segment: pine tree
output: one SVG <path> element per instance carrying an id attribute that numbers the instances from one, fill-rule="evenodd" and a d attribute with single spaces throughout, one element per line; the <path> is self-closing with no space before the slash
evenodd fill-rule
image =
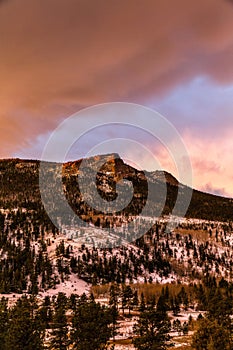
<path id="1" fill-rule="evenodd" d="M 180 299 L 185 309 L 186 310 L 187 310 L 189 303 L 188 296 L 185 290 L 184 286 L 182 286 L 180 293 L 178 295 L 179 301 Z"/>
<path id="2" fill-rule="evenodd" d="M 170 322 L 167 316 L 166 312 L 162 312 L 154 309 L 148 309 L 141 313 L 138 321 L 134 327 L 134 332 L 136 336 L 133 340 L 133 343 L 136 349 L 141 350 L 165 350 L 169 344 L 170 338 L 169 333 L 171 326 Z"/>
<path id="3" fill-rule="evenodd" d="M 72 341 L 74 346 L 73 349 L 78 350 L 103 350 L 107 348 L 107 343 L 112 335 L 112 326 L 111 328 L 112 319 L 109 310 L 98 303 L 88 301 L 84 301 L 77 306 L 73 319 Z"/>
<path id="4" fill-rule="evenodd" d="M 110 299 L 109 297 L 110 313 L 112 318 L 113 332 L 113 338 L 115 338 L 117 325 L 118 309 L 118 298 L 120 290 L 118 285 L 111 285 L 110 290 Z"/>
<path id="5" fill-rule="evenodd" d="M 114 307 L 118 308 L 118 299 L 120 291 L 119 286 L 115 284 L 112 284 L 110 288 L 110 292 L 109 303 L 110 306 L 116 306 Z"/>
<path id="6" fill-rule="evenodd" d="M 38 311 L 38 316 L 42 324 L 43 324 L 45 329 L 49 328 L 49 324 L 52 320 L 52 311 L 51 307 L 50 300 L 49 296 L 46 296 L 42 305 Z"/>
<path id="7" fill-rule="evenodd" d="M 50 349 L 57 350 L 67 350 L 69 345 L 68 332 L 67 320 L 66 318 L 65 309 L 61 306 L 60 306 L 56 308 L 53 321 L 53 329 L 51 333 Z"/>
<path id="8" fill-rule="evenodd" d="M 5 349 L 10 350 L 40 350 L 44 349 L 43 344 L 44 330 L 36 316 L 36 312 L 34 300 L 23 297 L 18 300 L 16 304 L 11 311 L 9 317 L 9 325 L 6 336 Z"/>
<path id="9" fill-rule="evenodd" d="M 129 311 L 129 316 L 130 314 L 131 306 L 132 304 L 133 292 L 130 286 L 128 284 L 127 286 L 123 286 L 122 295 L 122 303 L 123 315 L 124 313 L 124 308 L 127 307 Z"/>
<path id="10" fill-rule="evenodd" d="M 0 350 L 5 350 L 6 348 L 5 339 L 8 327 L 8 321 L 9 323 L 8 314 L 8 306 L 7 299 L 3 298 L 2 298 L 0 302 Z"/>
<path id="11" fill-rule="evenodd" d="M 178 316 L 178 315 L 180 311 L 180 301 L 178 297 L 179 296 L 175 296 L 175 298 L 173 300 L 172 308 L 174 316 Z"/>
<path id="12" fill-rule="evenodd" d="M 72 293 L 70 296 L 69 301 L 69 307 L 74 311 L 75 311 L 77 304 L 77 295 Z"/>
<path id="13" fill-rule="evenodd" d="M 141 294 L 141 298 L 140 302 L 139 311 L 141 312 L 145 311 L 146 308 L 145 303 L 145 298 L 143 292 Z"/>
<path id="14" fill-rule="evenodd" d="M 179 319 L 177 319 L 173 321 L 173 327 L 174 331 L 178 332 L 180 335 L 182 331 L 182 328 L 181 323 Z"/>
<path id="15" fill-rule="evenodd" d="M 232 312 L 232 302 L 230 297 L 227 297 L 221 294 L 220 290 L 215 288 L 214 291 L 210 288 L 208 301 L 207 308 L 207 313 L 205 317 L 199 318 L 198 323 L 198 328 L 192 339 L 192 345 L 194 349 L 199 350 L 233 350 L 233 345 L 232 332 L 233 328 L 231 316 Z M 213 281 L 214 285 L 215 287 L 215 281 Z"/>
<path id="16" fill-rule="evenodd" d="M 192 347 L 196 350 L 232 350 L 231 333 L 216 321 L 212 321 L 207 318 L 203 318 L 203 319 L 199 321 L 198 330 L 194 335 L 192 339 Z"/>
<path id="17" fill-rule="evenodd" d="M 135 307 L 133 306 L 137 307 L 139 303 L 138 297 L 138 293 L 139 292 L 135 291 L 134 290 L 132 303 L 133 307 Z"/>

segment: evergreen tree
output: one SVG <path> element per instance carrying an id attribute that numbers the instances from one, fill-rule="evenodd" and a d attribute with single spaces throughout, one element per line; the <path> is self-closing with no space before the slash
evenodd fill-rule
<path id="1" fill-rule="evenodd" d="M 124 311 L 125 307 L 127 307 L 129 311 L 129 315 L 130 315 L 131 305 L 132 307 L 133 292 L 130 286 L 128 284 L 127 286 L 123 286 L 122 295 L 122 305 L 123 313 L 124 315 Z"/>
<path id="2" fill-rule="evenodd" d="M 137 307 L 139 303 L 138 297 L 138 293 L 139 292 L 135 291 L 134 290 L 132 303 L 133 307 L 135 307 L 133 306 Z"/>
<path id="3" fill-rule="evenodd" d="M 120 290 L 118 285 L 111 285 L 110 290 L 110 299 L 109 297 L 110 313 L 112 318 L 113 332 L 113 338 L 115 338 L 117 325 L 118 309 L 118 298 Z"/>
<path id="4" fill-rule="evenodd" d="M 136 336 L 133 340 L 133 343 L 136 349 L 141 350 L 165 350 L 169 345 L 170 337 L 169 333 L 171 326 L 170 322 L 167 316 L 166 312 L 159 311 L 154 309 L 148 309 L 141 313 L 138 321 L 134 327 L 134 332 Z"/>
<path id="5" fill-rule="evenodd" d="M 180 335 L 182 331 L 182 328 L 181 323 L 179 319 L 177 319 L 173 321 L 173 330 L 179 333 Z"/>
<path id="6" fill-rule="evenodd" d="M 77 304 L 77 295 L 72 293 L 70 296 L 69 301 L 69 307 L 74 311 L 75 311 Z"/>
<path id="7" fill-rule="evenodd" d="M 109 305 L 118 308 L 118 299 L 120 291 L 119 286 L 115 284 L 112 284 L 110 288 L 110 290 Z"/>
<path id="8" fill-rule="evenodd" d="M 143 292 L 141 294 L 141 298 L 140 302 L 139 311 L 141 312 L 145 311 L 146 308 L 145 303 L 145 298 Z"/>
<path id="9" fill-rule="evenodd" d="M 56 308 L 53 321 L 53 328 L 51 334 L 50 349 L 57 350 L 67 350 L 69 345 L 68 332 L 67 320 L 66 317 L 65 310 L 62 306 L 58 305 L 60 306 Z"/>
<path id="10" fill-rule="evenodd" d="M 220 290 L 215 288 L 214 293 L 210 290 L 209 295 L 206 316 L 199 319 L 197 332 L 193 335 L 192 344 L 193 348 L 197 350 L 233 350 L 233 343 L 232 334 L 233 328 L 231 316 L 232 312 L 232 302 L 230 298 L 225 296 L 221 294 Z"/>
<path id="11" fill-rule="evenodd" d="M 49 328 L 49 324 L 52 320 L 52 311 L 51 307 L 50 300 L 49 296 L 46 296 L 42 305 L 38 311 L 38 317 L 43 325 L 44 325 L 44 328 L 47 329 Z"/>
<path id="12" fill-rule="evenodd" d="M 8 310 L 7 299 L 3 298 L 2 298 L 0 302 L 0 350 L 5 350 L 6 348 L 5 339 L 8 327 L 8 320 L 9 322 L 8 315 Z"/>
<path id="13" fill-rule="evenodd" d="M 198 330 L 194 335 L 192 339 L 192 347 L 196 350 L 232 350 L 233 346 L 231 338 L 231 333 L 220 324 L 216 321 L 212 321 L 207 318 L 203 318 L 203 319 L 199 321 Z"/>
<path id="14" fill-rule="evenodd" d="M 23 297 L 18 300 L 16 304 L 13 308 L 10 313 L 9 321 L 9 325 L 6 336 L 5 349 L 10 350 L 40 350 L 44 349 L 43 344 L 44 331 L 39 322 L 36 316 L 36 311 L 34 302 L 31 298 L 30 301 L 27 297 Z"/>
<path id="15" fill-rule="evenodd" d="M 76 309 L 73 319 L 72 341 L 74 346 L 74 350 L 103 350 L 107 348 L 108 341 L 112 335 L 113 331 L 111 326 L 112 320 L 109 310 L 98 303 L 94 302 L 87 301 L 81 303 Z"/>
<path id="16" fill-rule="evenodd" d="M 184 286 L 183 285 L 179 294 L 178 293 L 178 298 L 182 303 L 184 307 L 185 310 L 187 310 L 189 303 L 188 296 L 185 290 Z"/>
<path id="17" fill-rule="evenodd" d="M 178 315 L 180 311 L 180 298 L 179 300 L 178 296 L 175 296 L 174 300 L 173 298 L 172 307 L 173 315 L 175 316 L 179 316 Z"/>

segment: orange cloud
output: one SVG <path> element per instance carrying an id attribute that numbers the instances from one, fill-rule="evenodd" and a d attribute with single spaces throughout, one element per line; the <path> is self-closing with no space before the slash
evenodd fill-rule
<path id="1" fill-rule="evenodd" d="M 44 1 L 26 0 L 9 0 L 0 3 L 0 35 L 1 39 L 0 68 L 1 87 L 0 92 L 0 121 L 1 125 L 0 136 L 0 156 L 5 157 L 31 146 L 39 136 L 50 131 L 63 119 L 72 113 L 86 106 L 98 103 L 113 101 L 127 101 L 143 103 L 149 98 L 158 98 L 177 86 L 200 75 L 207 76 L 218 84 L 231 84 L 233 80 L 233 8 L 231 2 L 219 0 L 198 0 L 194 1 L 180 0 L 111 0 L 87 1 L 77 0 L 48 0 Z M 197 158 L 204 156 L 192 145 L 193 139 L 188 142 L 195 165 L 195 176 L 197 187 L 201 185 L 203 162 L 198 164 Z M 226 146 L 210 145 L 209 158 L 214 161 L 214 154 Z M 217 161 L 230 172 L 225 162 L 229 161 L 230 156 L 224 153 Z M 206 169 L 205 174 L 212 174 L 211 184 L 217 181 L 217 186 L 222 187 L 213 171 Z M 207 149 L 203 140 L 203 151 Z M 233 187 L 228 190 L 233 192 Z"/>
<path id="2" fill-rule="evenodd" d="M 227 2 L 216 0 L 200 0 L 193 2 L 182 0 L 162 0 L 142 2 L 138 0 L 118 1 L 82 1 L 70 0 L 69 3 L 63 0 L 38 2 L 30 0 L 13 0 L 5 3 L 0 10 L 1 53 L 0 66 L 0 73 L 3 90 L 1 94 L 1 107 L 8 113 L 19 108 L 26 108 L 37 111 L 53 104 L 74 104 L 82 106 L 112 99 L 133 99 L 138 95 L 142 101 L 144 96 L 160 92 L 196 74 L 204 73 L 221 82 L 232 82 L 232 51 L 233 9 Z"/>

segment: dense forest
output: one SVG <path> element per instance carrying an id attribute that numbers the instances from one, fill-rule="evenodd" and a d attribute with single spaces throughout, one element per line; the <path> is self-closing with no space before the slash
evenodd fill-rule
<path id="1" fill-rule="evenodd" d="M 197 285 L 175 286 L 166 285 L 159 293 L 156 287 L 147 299 L 142 292 L 139 296 L 137 290 L 134 286 L 126 285 L 111 284 L 108 289 L 108 305 L 103 305 L 95 301 L 93 293 L 88 297 L 84 294 L 80 296 L 73 294 L 69 297 L 62 293 L 52 297 L 47 296 L 42 300 L 38 301 L 35 296 L 23 296 L 13 305 L 9 306 L 6 298 L 2 298 L 0 302 L 0 349 L 10 349 L 25 350 L 59 349 L 66 350 L 70 349 L 89 350 L 114 349 L 114 340 L 118 333 L 119 319 L 124 315 L 130 318 L 132 313 L 138 316 L 133 328 L 134 336 L 132 340 L 135 348 L 139 350 L 148 349 L 165 349 L 172 346 L 171 330 L 176 331 L 185 335 L 192 330 L 192 348 L 198 350 L 231 350 L 233 345 L 232 332 L 233 284 L 222 279 L 218 284 L 214 278 L 208 277 Z M 199 317 L 195 320 L 190 316 L 187 322 L 182 323 L 176 318 L 182 309 L 188 310 L 190 308 L 200 310 Z M 173 322 L 169 316 L 170 311 L 173 315 Z"/>

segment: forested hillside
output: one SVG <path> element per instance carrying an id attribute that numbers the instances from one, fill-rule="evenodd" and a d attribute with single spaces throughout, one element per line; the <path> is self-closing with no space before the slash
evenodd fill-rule
<path id="1" fill-rule="evenodd" d="M 134 192 L 130 204 L 122 211 L 106 215 L 87 204 L 80 193 L 78 178 L 81 171 L 81 161 L 65 163 L 59 176 L 60 164 L 45 163 L 43 168 L 49 181 L 48 192 L 53 193 L 61 180 L 66 199 L 76 215 L 81 218 L 83 225 L 71 227 L 53 203 L 49 203 L 61 224 L 57 228 L 47 214 L 42 202 L 39 186 L 39 161 L 11 159 L 0 161 L 0 293 L 3 298 L 0 304 L 0 349 L 38 349 L 89 350 L 85 336 L 96 341 L 94 349 L 113 349 L 114 342 L 117 349 L 151 349 L 159 344 L 161 350 L 179 343 L 186 344 L 182 349 L 189 349 L 192 343 L 195 350 L 232 350 L 231 327 L 233 280 L 233 245 L 232 200 L 193 190 L 192 199 L 185 218 L 177 221 L 177 225 L 168 228 L 167 224 L 176 200 L 179 183 L 171 174 L 156 171 L 151 173 L 139 171 L 129 166 L 116 156 L 108 155 L 89 158 L 89 164 L 105 160 L 96 177 L 97 191 L 109 203 L 118 196 L 124 196 L 124 187 L 118 186 L 116 193 L 116 183 L 125 178 L 133 183 Z M 127 226 L 140 214 L 149 199 L 148 211 L 140 218 L 140 225 L 146 233 L 142 236 L 131 236 Z M 115 228 L 122 226 L 121 235 L 115 239 Z M 183 196 L 191 189 L 181 185 Z M 153 217 L 154 208 L 161 211 L 160 216 Z M 168 193 L 164 204 L 163 191 L 165 185 Z M 152 189 L 153 198 L 148 198 L 148 188 Z M 153 337 L 147 332 L 150 327 L 154 327 Z M 137 230 L 138 220 L 133 228 Z"/>
<path id="2" fill-rule="evenodd" d="M 91 167 L 93 162 L 98 162 L 97 158 L 105 163 L 98 172 L 96 180 L 99 192 L 103 198 L 110 201 L 116 197 L 116 182 L 122 179 L 127 179 L 133 183 L 134 191 L 134 196 L 131 203 L 122 214 L 126 214 L 137 215 L 142 209 L 147 199 L 148 184 L 147 180 L 149 181 L 153 200 L 148 207 L 152 208 L 157 207 L 159 214 L 168 214 L 172 212 L 177 196 L 177 189 L 178 181 L 171 175 L 165 172 L 157 171 L 150 173 L 136 170 L 123 162 L 116 154 L 90 158 L 87 164 Z M 9 209 L 18 208 L 20 209 L 35 210 L 42 215 L 46 215 L 43 211 L 39 187 L 39 170 L 40 162 L 32 160 L 8 159 L 0 161 L 0 208 Z M 228 198 L 213 195 L 193 190 L 191 203 L 186 214 L 186 217 L 218 221 L 231 221 L 233 213 L 233 200 Z M 62 179 L 69 204 L 82 217 L 87 219 L 101 213 L 90 208 L 83 202 L 79 191 L 78 182 L 79 168 L 82 160 L 78 161 L 65 163 L 62 170 Z M 61 165 L 54 163 L 46 163 L 43 167 L 51 179 L 51 186 L 50 191 L 53 191 L 55 186 L 57 170 Z M 164 178 L 166 181 L 167 193 L 164 199 L 163 186 Z M 182 190 L 184 195 L 188 188 L 182 185 Z M 106 186 L 110 187 L 111 191 L 106 191 Z M 150 210 L 148 209 L 147 215 L 150 216 Z M 43 220 L 48 219 L 43 216 Z"/>

